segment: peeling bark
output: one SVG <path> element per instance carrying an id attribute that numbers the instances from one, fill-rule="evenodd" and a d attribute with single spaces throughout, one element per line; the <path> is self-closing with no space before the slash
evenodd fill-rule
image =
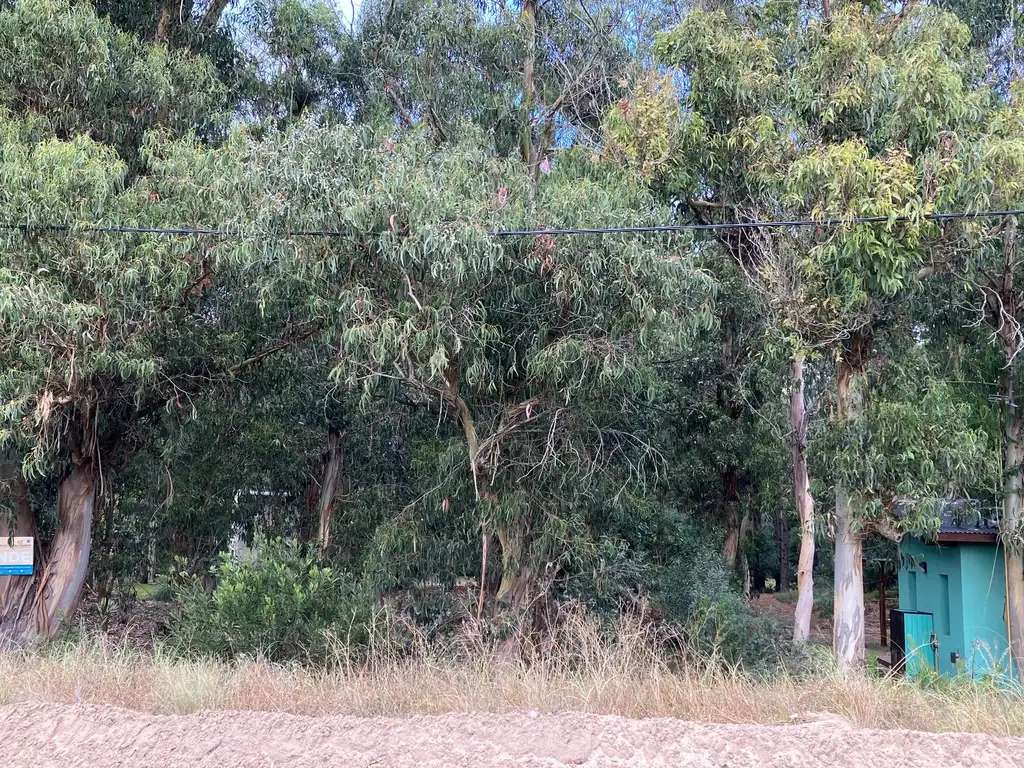
<path id="1" fill-rule="evenodd" d="M 37 638 L 51 639 L 59 633 L 67 619 L 75 614 L 87 576 L 93 519 L 96 501 L 96 469 L 90 460 L 78 460 L 70 473 L 61 480 L 58 487 L 58 522 L 56 534 L 47 551 L 37 558 L 35 573 L 32 577 L 18 577 L 18 582 L 7 588 L 0 614 L 0 646 L 23 645 Z"/>
<path id="2" fill-rule="evenodd" d="M 794 499 L 801 528 L 800 548 L 797 572 L 798 599 L 795 611 L 793 637 L 795 643 L 805 641 L 809 638 L 813 606 L 813 568 L 815 549 L 815 539 L 814 500 L 810 493 L 806 451 L 807 430 L 803 375 L 804 364 L 802 358 L 795 358 L 791 365 L 791 416 L 793 432 L 792 443 L 792 475 Z"/>
<path id="3" fill-rule="evenodd" d="M 174 17 L 178 4 L 175 0 L 164 0 L 161 4 L 155 34 L 155 42 L 159 44 L 167 44 L 172 35 L 174 27 L 176 26 Z"/>
<path id="4" fill-rule="evenodd" d="M 337 430 L 328 430 L 327 449 L 318 504 L 318 539 L 321 557 L 325 556 L 331 546 L 331 529 L 334 513 L 335 503 L 342 479 L 343 461 L 343 448 L 342 444 L 344 433 Z"/>

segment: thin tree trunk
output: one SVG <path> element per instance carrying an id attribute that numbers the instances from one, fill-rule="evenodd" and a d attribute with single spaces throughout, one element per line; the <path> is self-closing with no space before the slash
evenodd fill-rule
<path id="1" fill-rule="evenodd" d="M 879 581 L 879 605 L 880 627 L 880 644 L 883 648 L 888 646 L 887 617 L 887 589 L 889 577 L 888 571 L 884 563 L 881 565 L 881 573 Z"/>
<path id="2" fill-rule="evenodd" d="M 146 574 L 148 583 L 154 583 L 156 579 L 157 561 L 156 553 L 157 549 L 156 544 L 156 539 L 157 519 L 155 511 L 150 520 L 148 526 L 147 559 L 147 567 Z"/>
<path id="3" fill-rule="evenodd" d="M 489 490 L 486 472 L 482 472 L 479 463 L 479 442 L 474 419 L 468 405 L 460 395 L 458 378 L 455 369 L 450 366 L 446 372 L 447 389 L 444 397 L 455 409 L 458 422 L 463 431 L 467 446 L 470 471 L 474 489 L 474 500 L 478 506 L 483 499 L 491 500 L 492 496 Z M 488 554 L 489 533 L 487 529 L 487 519 L 481 519 L 481 577 L 478 596 L 478 620 L 482 615 L 487 586 Z M 499 529 L 499 540 L 502 533 Z"/>
<path id="4" fill-rule="evenodd" d="M 325 557 L 331 545 L 331 528 L 334 514 L 335 504 L 341 481 L 343 465 L 343 432 L 332 429 L 328 431 L 327 449 L 318 504 L 318 536 L 321 558 Z"/>
<path id="5" fill-rule="evenodd" d="M 75 614 L 87 575 L 92 527 L 96 498 L 96 475 L 94 466 L 89 460 L 80 460 L 58 485 L 58 523 L 56 533 L 44 557 L 40 557 L 34 576 L 22 578 L 18 584 L 8 589 L 0 614 L 0 645 L 23 645 L 38 637 L 50 640 L 59 633 L 65 621 Z"/>
<path id="6" fill-rule="evenodd" d="M 1011 657 L 1019 679 L 1024 679 L 1024 556 L 1022 552 L 1021 535 L 1024 528 L 1024 500 L 1022 496 L 1022 474 L 1024 470 L 1024 445 L 1021 441 L 1024 418 L 1016 394 L 1016 387 L 1019 368 L 1017 361 L 1021 351 L 1021 340 L 1018 335 L 1017 308 L 1021 302 L 1014 285 L 1017 250 L 1017 223 L 1015 217 L 1009 217 L 1003 231 L 1004 269 L 998 284 L 991 286 L 990 304 L 993 324 L 1000 341 L 1005 362 L 1000 381 L 1001 398 L 1006 408 L 1005 429 L 1003 444 L 1003 514 L 1000 527 L 1003 541 L 1006 548 L 1005 558 L 1007 595 L 1007 626 Z"/>
<path id="7" fill-rule="evenodd" d="M 798 598 L 795 612 L 793 642 L 803 642 L 809 638 L 813 608 L 813 569 L 815 546 L 814 500 L 810 493 L 806 451 L 807 430 L 803 375 L 804 365 L 802 357 L 795 357 L 791 364 L 791 415 L 793 435 L 792 442 L 792 477 L 795 506 L 798 514 L 801 533 L 797 577 Z"/>
<path id="8" fill-rule="evenodd" d="M 737 471 L 734 466 L 728 465 L 723 473 L 723 492 L 726 509 L 726 537 L 723 545 L 722 556 L 728 568 L 732 570 L 736 568 L 740 544 L 742 522 L 739 507 L 739 489 Z"/>
<path id="9" fill-rule="evenodd" d="M 534 71 L 535 65 L 536 35 L 536 0 L 524 0 L 522 16 L 525 38 L 526 52 L 523 67 L 523 108 L 524 112 L 521 141 L 521 150 L 523 162 L 529 166 L 535 178 L 537 178 L 539 166 L 533 140 L 532 112 L 534 107 L 535 93 Z"/>
<path id="10" fill-rule="evenodd" d="M 779 563 L 777 590 L 782 591 L 787 590 L 790 582 L 789 564 L 789 527 L 787 514 L 785 509 L 778 509 L 776 516 L 776 539 Z"/>
<path id="11" fill-rule="evenodd" d="M 1022 496 L 1022 471 L 1024 467 L 1024 446 L 1021 442 L 1022 432 L 1022 416 L 1016 400 L 1014 384 L 1018 366 L 1011 362 L 1004 370 L 1002 387 L 1007 407 L 1003 452 L 1004 473 L 1003 478 L 1003 518 L 1001 522 L 1001 529 L 1006 548 L 1007 616 L 1011 656 L 1019 678 L 1024 679 L 1024 561 L 1019 540 L 1024 519 L 1024 506 Z"/>
<path id="12" fill-rule="evenodd" d="M 833 645 L 838 667 L 844 671 L 859 670 L 864 666 L 865 648 L 862 533 L 857 529 L 855 503 L 848 488 L 837 482 L 835 515 L 836 531 L 834 575 L 834 590 Z M 837 385 L 839 417 L 849 422 L 857 421 L 863 411 L 866 382 L 864 364 L 866 340 L 857 333 L 840 363 Z"/>
<path id="13" fill-rule="evenodd" d="M 742 545 L 747 536 L 749 525 L 749 510 L 745 509 L 742 515 L 739 530 L 738 545 L 741 551 L 740 559 L 740 569 L 743 594 L 745 599 L 749 601 L 751 597 L 751 571 L 746 551 L 742 549 Z"/>

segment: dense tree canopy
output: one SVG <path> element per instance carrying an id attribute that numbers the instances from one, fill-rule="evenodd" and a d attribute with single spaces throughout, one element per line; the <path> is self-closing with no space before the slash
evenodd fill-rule
<path id="1" fill-rule="evenodd" d="M 795 640 L 808 640 L 815 579 L 835 587 L 834 650 L 844 667 L 863 663 L 863 545 L 934 530 L 936 502 L 965 495 L 1002 505 L 1013 648 L 1024 649 L 1024 583 L 1018 357 L 1023 344 L 1016 216 L 935 221 L 931 213 L 1022 208 L 1024 143 L 1012 9 L 984 3 L 706 3 L 371 0 L 352 10 L 316 0 L 103 3 L 17 0 L 0 3 L 0 460 L 3 535 L 35 535 L 38 567 L 32 577 L 0 577 L 0 645 L 56 636 L 86 592 L 102 601 L 138 580 L 207 573 L 221 552 L 264 535 L 297 539 L 299 550 L 272 548 L 328 584 L 343 571 L 345 601 L 367 593 L 424 622 L 461 593 L 463 620 L 478 628 L 514 616 L 542 634 L 558 602 L 581 601 L 602 612 L 655 603 L 650 615 L 681 621 L 714 603 L 751 619 L 739 596 L 798 583 Z M 696 225 L 696 232 L 593 232 L 671 222 Z M 806 220 L 820 226 L 736 227 L 737 222 Z"/>

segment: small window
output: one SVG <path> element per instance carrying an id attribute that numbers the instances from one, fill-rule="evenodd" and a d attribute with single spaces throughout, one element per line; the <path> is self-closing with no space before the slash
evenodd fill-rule
<path id="1" fill-rule="evenodd" d="M 938 626 L 938 633 L 943 636 L 948 636 L 951 634 L 950 621 L 950 598 L 949 577 L 945 574 L 939 574 L 939 604 L 937 608 L 937 614 L 936 618 Z"/>
<path id="2" fill-rule="evenodd" d="M 906 610 L 917 611 L 917 575 L 916 571 L 912 570 L 907 573 L 907 590 L 908 594 L 904 596 L 900 595 L 900 604 Z"/>

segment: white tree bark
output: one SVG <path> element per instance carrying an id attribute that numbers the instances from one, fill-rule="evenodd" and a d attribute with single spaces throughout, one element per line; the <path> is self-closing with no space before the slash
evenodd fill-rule
<path id="1" fill-rule="evenodd" d="M 835 554 L 834 629 L 833 638 L 834 650 L 839 668 L 845 670 L 851 670 L 863 667 L 865 658 L 864 602 L 862 552 L 862 537 L 854 528 L 854 512 L 845 488 L 836 486 L 836 533 Z"/>
<path id="2" fill-rule="evenodd" d="M 833 647 L 838 667 L 844 671 L 858 671 L 863 668 L 865 659 L 864 603 L 862 545 L 862 535 L 856 524 L 856 511 L 850 490 L 837 481 L 835 515 L 836 533 L 834 567 Z M 840 363 L 837 384 L 839 417 L 851 423 L 862 415 L 867 384 L 864 366 L 866 340 L 856 336 Z"/>
<path id="3" fill-rule="evenodd" d="M 815 548 L 814 500 L 810 493 L 806 451 L 807 426 L 804 394 L 803 371 L 804 364 L 802 358 L 795 358 L 791 365 L 791 416 L 793 433 L 792 442 L 792 475 L 794 499 L 801 528 L 800 549 L 797 572 L 797 582 L 798 598 L 795 612 L 793 638 L 795 643 L 805 641 L 809 638 L 813 607 L 813 567 Z"/>

